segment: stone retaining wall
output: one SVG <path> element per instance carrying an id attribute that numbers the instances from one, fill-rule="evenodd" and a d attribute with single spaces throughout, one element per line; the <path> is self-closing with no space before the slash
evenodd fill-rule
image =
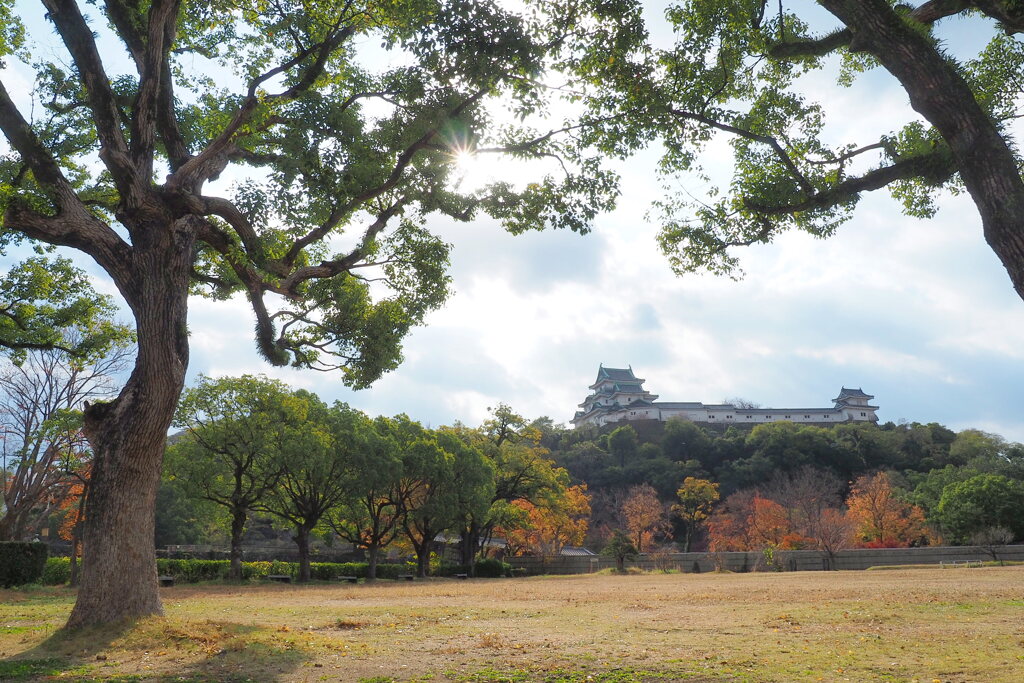
<path id="1" fill-rule="evenodd" d="M 844 550 L 836 552 L 832 559 L 823 550 L 777 551 L 770 561 L 762 552 L 693 553 L 645 554 L 635 561 L 627 562 L 627 566 L 650 570 L 673 570 L 687 572 L 708 572 L 719 568 L 736 572 L 769 570 L 795 571 L 856 570 L 885 565 L 918 564 L 951 565 L 958 563 L 993 561 L 993 556 L 985 548 L 968 546 L 954 547 L 936 547 Z M 513 567 L 522 568 L 529 574 L 570 574 L 594 572 L 615 566 L 614 559 L 602 556 L 576 557 L 551 556 L 547 557 L 523 557 L 505 558 Z M 995 548 L 998 559 L 1006 561 L 1024 561 L 1024 544 Z"/>

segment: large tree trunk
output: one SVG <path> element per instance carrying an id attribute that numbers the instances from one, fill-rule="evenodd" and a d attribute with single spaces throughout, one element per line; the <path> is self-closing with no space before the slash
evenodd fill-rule
<path id="1" fill-rule="evenodd" d="M 229 578 L 234 581 L 241 581 L 243 577 L 242 574 L 242 543 L 245 525 L 247 517 L 246 510 L 242 509 L 234 509 L 232 516 L 230 551 L 230 565 Z"/>
<path id="2" fill-rule="evenodd" d="M 427 578 L 429 574 L 430 542 L 425 542 L 416 548 L 417 560 L 417 576 L 420 578 Z"/>
<path id="3" fill-rule="evenodd" d="M 437 534 L 428 527 L 424 532 L 422 537 L 418 541 L 411 539 L 417 558 L 417 575 L 421 578 L 427 578 L 429 574 L 429 567 L 430 555 L 434 537 Z"/>
<path id="4" fill-rule="evenodd" d="M 462 564 L 468 567 L 468 573 L 475 576 L 475 562 L 480 546 L 481 530 L 479 526 L 476 522 L 471 522 L 468 528 L 463 531 L 461 541 L 461 556 Z"/>
<path id="5" fill-rule="evenodd" d="M 911 27 L 883 0 L 818 0 L 820 4 L 842 21 L 853 33 L 850 50 L 871 53 L 898 80 L 909 95 L 912 107 L 926 118 L 940 133 L 951 149 L 955 165 L 980 214 L 986 240 L 1006 268 L 1017 293 L 1024 299 L 1024 184 L 1012 151 L 996 126 L 976 100 L 970 86 L 927 38 Z"/>
<path id="6" fill-rule="evenodd" d="M 188 231 L 171 229 L 155 219 L 150 232 L 138 233 L 133 262 L 126 264 L 115 281 L 135 315 L 139 351 L 133 373 L 114 402 L 87 405 L 83 427 L 94 454 L 84 529 L 81 587 L 67 627 L 117 622 L 163 613 L 158 591 L 154 537 L 156 499 L 167 433 L 183 386 L 188 360 L 186 313 L 192 239 Z"/>
<path id="7" fill-rule="evenodd" d="M 368 565 L 367 574 L 367 581 L 373 581 L 376 579 L 376 573 L 380 547 L 375 543 L 371 543 L 367 548 Z"/>
<path id="8" fill-rule="evenodd" d="M 309 541 L 311 528 L 301 524 L 296 526 L 296 535 L 294 538 L 298 548 L 299 562 L 298 582 L 309 582 L 311 578 Z"/>
<path id="9" fill-rule="evenodd" d="M 81 555 L 82 543 L 82 536 L 84 524 L 84 514 L 88 498 L 88 483 L 86 483 L 78 502 L 77 520 L 72 530 L 70 561 L 70 569 L 69 586 L 78 588 L 80 580 L 79 571 L 80 568 L 79 559 Z"/>

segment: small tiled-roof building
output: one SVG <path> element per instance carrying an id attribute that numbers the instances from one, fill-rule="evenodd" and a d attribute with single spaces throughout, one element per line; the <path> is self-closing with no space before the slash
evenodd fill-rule
<path id="1" fill-rule="evenodd" d="M 632 368 L 606 368 L 601 364 L 596 380 L 589 388 L 591 392 L 580 405 L 572 421 L 575 426 L 597 425 L 636 420 L 653 420 L 664 421 L 675 416 L 695 422 L 714 424 L 755 424 L 777 421 L 822 424 L 833 424 L 843 422 L 877 422 L 877 407 L 869 403 L 874 397 L 860 390 L 842 387 L 838 397 L 833 400 L 833 406 L 825 408 L 745 408 L 727 404 L 704 404 L 700 402 L 657 402 L 658 397 L 643 388 L 644 379 L 636 377 Z"/>

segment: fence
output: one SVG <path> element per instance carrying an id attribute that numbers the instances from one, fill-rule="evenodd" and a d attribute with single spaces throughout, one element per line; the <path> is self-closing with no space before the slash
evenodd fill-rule
<path id="1" fill-rule="evenodd" d="M 843 570 L 860 570 L 875 566 L 923 564 L 933 564 L 937 566 L 953 566 L 994 560 L 1011 561 L 1024 561 L 1024 544 L 989 549 L 975 546 L 871 549 L 844 550 L 835 552 L 831 557 L 824 550 L 775 551 L 769 559 L 763 552 L 683 553 L 646 554 L 631 562 L 627 562 L 627 566 L 648 570 L 671 570 L 687 572 L 706 572 L 721 569 L 737 572 L 764 570 L 798 571 Z M 572 574 L 593 572 L 615 567 L 615 559 L 603 556 L 589 556 L 577 557 L 547 556 L 543 557 L 514 557 L 505 559 L 514 567 L 524 569 L 527 574 Z"/>

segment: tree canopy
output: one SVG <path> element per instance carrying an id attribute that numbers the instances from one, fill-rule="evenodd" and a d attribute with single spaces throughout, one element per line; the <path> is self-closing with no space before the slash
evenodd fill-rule
<path id="1" fill-rule="evenodd" d="M 135 317 L 138 351 L 134 370 L 115 400 L 85 410 L 84 431 L 97 455 L 85 532 L 83 584 L 68 624 L 101 623 L 161 612 L 152 560 L 153 515 L 164 443 L 189 362 L 187 297 L 244 298 L 252 308 L 256 347 L 271 364 L 338 370 L 344 384 L 361 389 L 400 363 L 402 338 L 449 295 L 448 244 L 425 228 L 426 215 L 465 221 L 487 213 L 513 232 L 553 226 L 586 232 L 596 213 L 613 205 L 616 179 L 569 134 L 576 124 L 541 121 L 554 102 L 575 97 L 543 83 L 554 56 L 592 16 L 590 3 L 527 3 L 522 7 L 473 0 L 330 1 L 274 4 L 161 0 L 142 4 L 115 0 L 97 5 L 68 0 L 43 0 L 44 17 L 57 31 L 43 49 L 35 50 L 10 2 L 0 3 L 0 55 L 8 69 L 0 86 L 0 128 L 9 145 L 0 158 L 0 247 L 63 247 L 79 251 L 105 271 Z M 471 152 L 545 161 L 527 180 L 474 187 L 461 183 L 457 158 Z M 21 346 L 56 341 L 45 324 L 36 332 L 8 316 L 0 322 Z M 8 87 L 10 73 L 34 83 L 30 94 Z M 54 287 L 50 294 L 73 304 L 78 294 Z M 8 283 L 20 297 L 24 283 L 12 277 Z"/>
<path id="2" fill-rule="evenodd" d="M 591 132 L 609 150 L 628 151 L 660 139 L 664 149 L 659 168 L 666 180 L 666 197 L 656 205 L 662 224 L 659 244 L 678 273 L 707 269 L 728 275 L 740 272 L 734 247 L 770 242 L 786 230 L 802 230 L 819 237 L 831 236 L 851 215 L 864 194 L 886 188 L 912 217 L 932 217 L 939 191 L 966 192 L 976 205 L 987 242 L 1005 266 L 1018 293 L 1024 298 L 1024 183 L 1013 121 L 1021 116 L 1024 14 L 1017 0 L 933 0 L 911 3 L 888 0 L 819 0 L 815 2 L 754 0 L 688 1 L 669 2 L 665 15 L 673 31 L 671 44 L 661 45 L 642 30 L 642 3 L 612 3 L 625 14 L 615 40 L 597 31 L 591 40 L 606 49 L 602 59 L 587 51 L 568 61 L 571 67 L 595 85 L 588 109 L 601 130 Z M 837 139 L 828 127 L 837 110 L 814 93 L 815 79 L 824 76 L 847 86 L 862 77 L 881 78 L 882 69 L 905 91 L 916 114 L 871 139 Z M 690 197 L 673 190 L 680 174 L 710 173 L 701 154 L 720 135 L 729 138 L 734 161 L 731 179 L 710 178 L 719 188 Z M 942 40 L 942 23 L 981 34 L 985 44 L 974 54 L 955 54 Z"/>

